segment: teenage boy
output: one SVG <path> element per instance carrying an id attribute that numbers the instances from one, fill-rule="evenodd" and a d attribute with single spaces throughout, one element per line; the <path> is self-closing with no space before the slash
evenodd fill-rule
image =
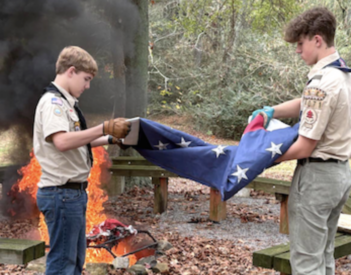
<path id="1" fill-rule="evenodd" d="M 301 98 L 289 101 L 273 107 L 268 107 L 255 111 L 253 115 L 262 112 L 269 118 L 300 117 L 299 137 L 284 155 L 278 158 L 277 162 L 295 159 L 298 160 L 291 186 L 288 205 L 291 263 L 293 275 L 314 275 L 335 274 L 334 251 L 334 239 L 341 210 L 349 195 L 351 186 L 351 175 L 348 160 L 351 155 L 351 77 L 350 70 L 340 57 L 334 46 L 334 39 L 336 27 L 336 21 L 334 15 L 325 8 L 320 7 L 308 10 L 297 17 L 290 22 L 285 32 L 285 40 L 290 43 L 297 43 L 296 51 L 307 65 L 313 66 L 308 75 L 308 80 Z"/>
<path id="2" fill-rule="evenodd" d="M 97 72 L 98 68 L 95 60 L 87 51 L 75 46 L 70 46 L 63 49 L 59 55 L 56 65 L 56 78 L 46 89 L 37 106 L 35 115 L 33 145 L 35 155 L 41 167 L 42 175 L 38 184 L 37 203 L 40 211 L 44 214 L 50 237 L 50 250 L 47 257 L 46 268 L 46 275 L 54 275 L 81 274 L 85 260 L 86 240 L 86 219 L 87 193 L 86 195 L 87 181 L 93 161 L 91 147 L 114 143 L 117 139 L 125 137 L 129 133 L 130 123 L 123 118 L 106 121 L 102 124 L 88 129 L 82 113 L 77 105 L 78 99 L 84 91 L 90 87 L 90 82 Z"/>

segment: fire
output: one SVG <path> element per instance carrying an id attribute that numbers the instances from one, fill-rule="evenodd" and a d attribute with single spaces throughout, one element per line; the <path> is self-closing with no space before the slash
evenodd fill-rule
<path id="1" fill-rule="evenodd" d="M 111 164 L 108 157 L 108 154 L 103 147 L 96 147 L 98 148 L 93 148 L 94 164 L 91 170 L 88 180 L 89 183 L 87 191 L 88 195 L 88 201 L 86 217 L 86 232 L 88 232 L 92 229 L 94 225 L 99 224 L 107 218 L 103 211 L 104 209 L 103 204 L 108 198 L 107 196 L 101 188 L 101 182 L 100 180 L 102 168 L 104 167 L 108 168 Z M 12 191 L 15 192 L 25 192 L 31 195 L 33 202 L 36 200 L 37 184 L 39 182 L 41 174 L 41 168 L 32 151 L 31 156 L 31 162 L 26 166 L 21 168 L 19 172 L 23 177 L 13 186 Z M 86 262 L 104 262 L 111 263 L 113 260 L 113 256 L 105 249 L 97 249 L 94 248 L 86 250 Z M 47 228 L 44 220 L 44 216 L 40 213 L 39 230 L 42 239 L 49 245 L 49 238 Z M 128 246 L 122 242 L 112 250 L 115 254 L 122 255 L 128 252 L 129 250 Z M 136 258 L 132 255 L 130 259 L 131 264 L 135 264 Z"/>

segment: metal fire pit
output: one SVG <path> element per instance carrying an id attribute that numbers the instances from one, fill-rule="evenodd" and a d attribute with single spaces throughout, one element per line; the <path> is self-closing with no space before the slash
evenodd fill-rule
<path id="1" fill-rule="evenodd" d="M 157 248 L 158 244 L 157 240 L 153 237 L 149 231 L 141 230 L 136 230 L 131 226 L 127 226 L 123 224 L 117 220 L 112 219 L 108 219 L 99 225 L 95 226 L 89 234 L 87 234 L 87 248 L 95 248 L 100 249 L 102 248 L 107 250 L 114 258 L 121 257 L 126 257 L 146 249 Z M 154 242 L 150 244 L 137 249 L 133 251 L 127 253 L 123 255 L 118 256 L 112 251 L 113 247 L 118 246 L 121 241 L 126 238 L 131 236 L 135 236 L 138 234 L 145 234 Z"/>

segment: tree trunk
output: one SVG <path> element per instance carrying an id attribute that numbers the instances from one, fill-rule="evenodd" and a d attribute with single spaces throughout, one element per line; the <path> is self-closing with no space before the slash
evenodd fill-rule
<path id="1" fill-rule="evenodd" d="M 147 98 L 148 64 L 148 1 L 142 0 L 135 0 L 131 1 L 138 7 L 140 17 L 140 21 L 138 31 L 134 39 L 135 49 L 134 56 L 125 60 L 127 68 L 126 75 L 126 117 L 132 118 L 137 116 L 144 117 L 146 114 Z"/>
<path id="2" fill-rule="evenodd" d="M 135 47 L 134 54 L 130 57 L 125 59 L 126 69 L 126 118 L 141 117 L 145 117 L 146 114 L 147 100 L 148 64 L 148 1 L 144 0 L 131 0 L 138 7 L 140 19 L 139 24 L 138 31 L 133 39 Z M 133 177 L 131 178 L 126 178 L 125 183 L 126 187 L 129 188 L 135 185 L 141 186 L 150 185 L 151 183 L 150 179 L 141 177 Z M 128 156 L 139 155 L 135 150 L 131 148 L 120 152 L 121 155 Z"/>

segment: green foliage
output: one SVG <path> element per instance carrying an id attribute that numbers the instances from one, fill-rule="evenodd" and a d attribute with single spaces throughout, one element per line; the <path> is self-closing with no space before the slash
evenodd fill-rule
<path id="1" fill-rule="evenodd" d="M 299 3 L 294 0 L 257 0 L 253 2 L 253 9 L 249 16 L 250 22 L 253 29 L 261 30 L 267 32 L 269 32 L 277 28 L 281 28 L 285 24 L 296 14 L 302 9 L 303 3 Z"/>
<path id="2" fill-rule="evenodd" d="M 307 1 L 299 2 L 288 0 L 279 1 L 279 5 L 274 1 L 245 1 L 223 0 L 219 1 L 201 0 L 181 1 L 170 10 L 170 1 L 150 7 L 150 28 L 153 45 L 149 58 L 149 114 L 191 114 L 195 122 L 194 126 L 210 134 L 238 139 L 246 126 L 248 117 L 255 109 L 278 104 L 300 96 L 307 79 L 308 68 L 295 52 L 295 46 L 284 42 L 282 33 L 283 25 L 300 11 L 309 7 Z M 336 43 L 340 53 L 347 63 L 351 64 L 351 40 L 346 25 L 349 21 L 341 20 L 343 14 L 336 12 L 339 21 Z M 167 14 L 172 14 L 172 18 L 160 16 L 167 6 Z M 260 20 L 266 17 L 272 17 L 266 20 Z M 275 5 L 273 10 L 268 5 Z M 268 21 L 273 19 L 277 24 Z"/>

